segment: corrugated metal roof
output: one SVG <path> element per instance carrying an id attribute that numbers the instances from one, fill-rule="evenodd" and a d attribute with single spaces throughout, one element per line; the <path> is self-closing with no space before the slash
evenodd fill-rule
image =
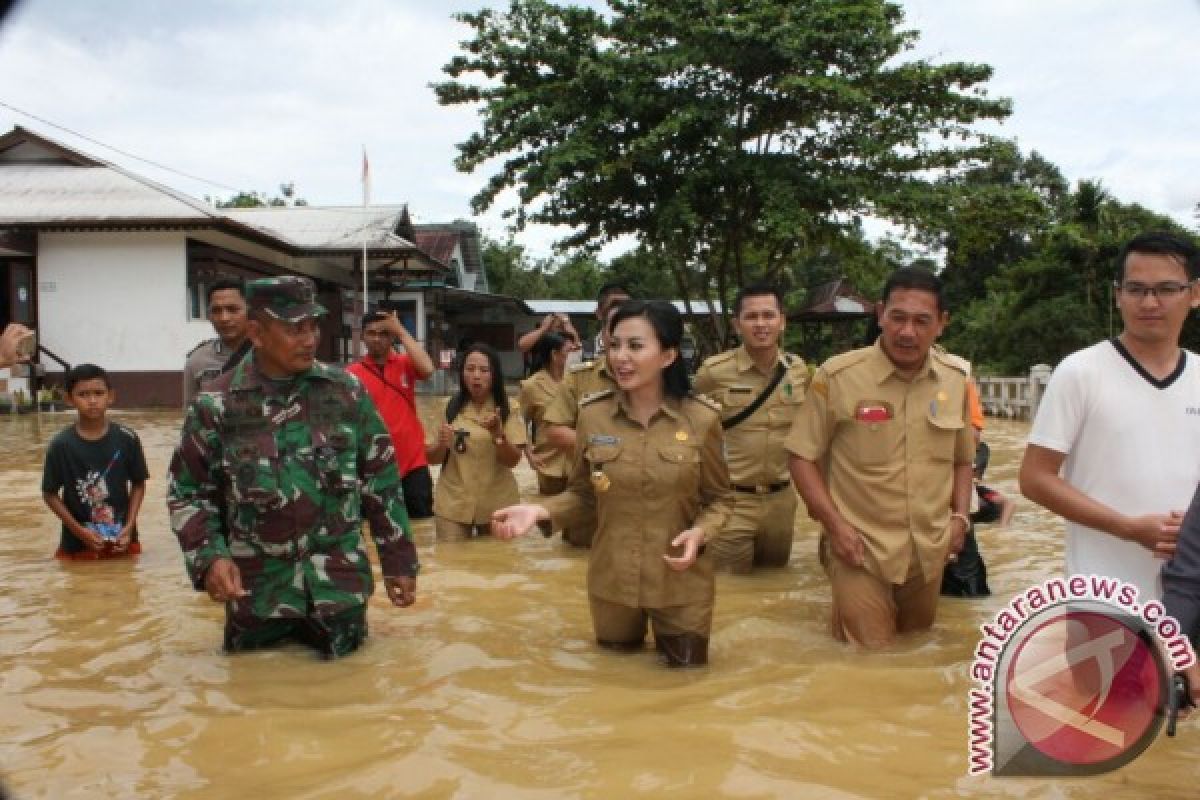
<path id="1" fill-rule="evenodd" d="M 526 304 L 532 309 L 535 314 L 560 313 L 579 315 L 594 315 L 597 303 L 593 301 L 534 300 L 526 300 Z M 705 301 L 695 300 L 691 302 L 693 314 L 698 315 L 708 314 L 708 306 Z M 680 313 L 686 315 L 687 311 L 683 301 L 672 301 L 672 303 Z M 722 306 L 720 302 L 714 301 L 713 305 L 718 314 L 722 311 Z"/>
<path id="2" fill-rule="evenodd" d="M 320 250 L 361 248 L 364 244 L 373 249 L 412 249 L 416 245 L 393 232 L 405 206 L 331 207 L 294 206 L 236 209 L 221 209 L 220 213 L 235 221 L 262 231 L 302 249 Z"/>
<path id="3" fill-rule="evenodd" d="M 218 214 L 210 206 L 173 190 L 133 176 L 116 167 L 88 167 L 64 165 L 9 164 L 0 169 L 0 224 L 39 223 L 149 219 L 162 220 L 213 220 Z"/>
<path id="4" fill-rule="evenodd" d="M 415 229 L 416 244 L 424 252 L 437 261 L 449 265 L 453 258 L 455 248 L 459 245 L 461 235 L 457 232 L 443 231 L 434 231 Z"/>

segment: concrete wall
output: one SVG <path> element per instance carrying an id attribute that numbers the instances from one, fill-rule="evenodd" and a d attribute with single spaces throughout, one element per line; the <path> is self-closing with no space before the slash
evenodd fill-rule
<path id="1" fill-rule="evenodd" d="M 214 335 L 207 320 L 188 321 L 186 304 L 186 250 L 184 232 L 92 232 L 84 233 L 47 233 L 39 235 L 38 266 L 39 342 L 71 363 L 92 362 L 115 371 L 148 372 L 180 370 L 185 354 L 199 342 Z"/>

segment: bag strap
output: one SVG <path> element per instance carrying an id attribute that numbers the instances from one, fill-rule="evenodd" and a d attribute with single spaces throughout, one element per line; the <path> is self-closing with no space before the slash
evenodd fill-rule
<path id="1" fill-rule="evenodd" d="M 397 393 L 406 400 L 412 410 L 416 413 L 416 408 L 414 402 L 410 399 L 402 388 L 397 386 L 386 378 L 381 367 L 377 372 L 376 369 L 368 359 L 363 359 L 361 362 L 365 369 L 375 377 L 386 387 Z"/>
<path id="2" fill-rule="evenodd" d="M 767 385 L 751 404 L 732 417 L 722 420 L 722 428 L 728 430 L 743 422 L 757 411 L 780 383 L 787 369 L 781 360 L 777 365 L 771 379 Z"/>

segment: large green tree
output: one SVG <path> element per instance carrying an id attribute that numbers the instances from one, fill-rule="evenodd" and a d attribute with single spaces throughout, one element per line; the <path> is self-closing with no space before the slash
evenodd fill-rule
<path id="1" fill-rule="evenodd" d="M 1062 198 L 1057 215 L 1043 231 L 1032 236 L 1025 255 L 1000 267 L 986 281 L 986 289 L 975 294 L 956 315 L 945 341 L 948 348 L 976 362 L 979 370 L 996 374 L 1023 374 L 1035 363 L 1057 364 L 1068 353 L 1120 332 L 1121 323 L 1114 307 L 1112 287 L 1115 276 L 1116 257 L 1123 245 L 1136 234 L 1149 230 L 1170 230 L 1185 236 L 1187 232 L 1171 219 L 1136 204 L 1123 204 L 1112 197 L 1098 182 L 1084 180 Z M 1184 345 L 1193 348 L 1200 342 L 1200 327 L 1191 319 L 1184 329 Z"/>
<path id="2" fill-rule="evenodd" d="M 910 57 L 918 33 L 904 29 L 900 5 L 880 0 L 609 0 L 609 13 L 535 0 L 513 0 L 506 13 L 489 10 L 458 15 L 474 34 L 444 69 L 451 79 L 433 87 L 441 104 L 481 104 L 482 128 L 459 145 L 458 168 L 467 172 L 498 167 L 472 202 L 478 212 L 493 206 L 508 189 L 516 191 L 515 226 L 533 222 L 567 226 L 563 248 L 596 247 L 628 233 L 668 271 L 683 298 L 729 298 L 738 285 L 760 278 L 806 284 L 806 275 L 794 274 L 806 248 L 868 214 L 912 223 L 937 204 L 935 178 L 983 156 L 992 143 L 973 129 L 979 119 L 1005 117 L 1009 103 L 988 96 L 983 84 L 992 72 L 985 64 L 935 63 Z"/>

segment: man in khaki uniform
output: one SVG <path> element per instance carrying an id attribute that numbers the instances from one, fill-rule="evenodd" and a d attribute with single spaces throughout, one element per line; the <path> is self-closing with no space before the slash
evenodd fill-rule
<path id="1" fill-rule="evenodd" d="M 744 287 L 735 297 L 733 325 L 743 344 L 706 360 L 696 374 L 694 388 L 722 406 L 722 423 L 726 433 L 726 456 L 734 492 L 734 510 L 720 538 L 713 543 L 716 566 L 738 573 L 750 573 L 755 565 L 785 566 L 789 560 L 793 537 L 797 499 L 788 475 L 788 456 L 782 444 L 804 399 L 810 373 L 801 358 L 781 351 L 779 345 L 785 325 L 782 296 L 778 289 L 761 284 Z"/>
<path id="2" fill-rule="evenodd" d="M 186 358 L 183 376 L 183 407 L 186 411 L 200 390 L 225 372 L 230 370 L 250 352 L 251 344 L 247 334 L 249 322 L 248 308 L 242 282 L 230 280 L 219 280 L 210 285 L 207 292 L 208 317 L 218 336 L 203 342 L 189 352 Z"/>
<path id="3" fill-rule="evenodd" d="M 806 401 L 785 444 L 791 455 L 790 471 L 812 517 L 822 524 L 821 559 L 830 578 L 833 596 L 832 631 L 834 637 L 868 647 L 886 646 L 900 632 L 928 629 L 934 621 L 944 563 L 960 550 L 968 524 L 974 442 L 968 421 L 967 376 L 960 364 L 930 349 L 948 321 L 938 277 L 924 270 L 905 267 L 888 278 L 877 313 L 882 332 L 875 345 L 833 357 L 814 375 Z"/>

